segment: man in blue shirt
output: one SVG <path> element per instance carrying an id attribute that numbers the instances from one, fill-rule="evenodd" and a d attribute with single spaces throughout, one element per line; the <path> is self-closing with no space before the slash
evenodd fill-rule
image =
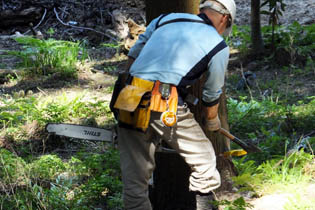
<path id="1" fill-rule="evenodd" d="M 228 35 L 230 31 L 235 18 L 236 8 L 234 0 L 202 0 L 200 4 L 200 15 L 180 13 L 173 13 L 166 15 L 162 15 L 152 21 L 133 47 L 129 50 L 129 72 L 132 77 L 155 83 L 156 81 L 176 87 L 178 91 L 178 100 L 176 116 L 176 124 L 170 127 L 166 126 L 161 121 L 161 112 L 152 111 L 150 116 L 148 129 L 144 132 L 130 129 L 124 126 L 118 126 L 118 141 L 120 152 L 122 176 L 124 186 L 123 191 L 124 206 L 128 210 L 148 210 L 152 209 L 148 196 L 148 182 L 155 166 L 154 155 L 157 143 L 157 139 L 161 139 L 180 154 L 191 168 L 191 172 L 189 189 L 196 193 L 196 210 L 207 210 L 212 208 L 208 201 L 212 199 L 212 191 L 220 186 L 220 176 L 216 168 L 216 159 L 214 150 L 212 145 L 195 119 L 185 103 L 185 89 L 193 84 L 205 73 L 206 81 L 203 88 L 201 101 L 205 108 L 206 128 L 211 131 L 217 131 L 221 125 L 218 116 L 218 103 L 224 83 L 224 75 L 227 67 L 229 55 L 229 49 L 221 36 L 223 34 Z M 119 121 L 123 117 L 119 116 Z"/>

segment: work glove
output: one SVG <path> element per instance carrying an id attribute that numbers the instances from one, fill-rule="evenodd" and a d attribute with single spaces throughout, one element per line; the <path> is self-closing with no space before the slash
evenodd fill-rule
<path id="1" fill-rule="evenodd" d="M 220 120 L 218 116 L 218 111 L 219 103 L 216 104 L 212 106 L 206 107 L 205 108 L 205 128 L 210 131 L 216 131 L 220 129 L 221 128 L 221 124 Z"/>
<path id="2" fill-rule="evenodd" d="M 210 131 L 218 131 L 221 127 L 221 123 L 219 118 L 218 115 L 215 118 L 211 119 L 206 119 L 205 128 Z"/>

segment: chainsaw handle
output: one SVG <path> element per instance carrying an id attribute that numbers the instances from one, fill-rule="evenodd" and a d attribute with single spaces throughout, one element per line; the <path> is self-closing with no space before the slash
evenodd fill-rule
<path id="1" fill-rule="evenodd" d="M 237 137 L 234 136 L 229 132 L 223 128 L 221 127 L 219 130 L 219 132 L 231 140 L 233 140 Z"/>

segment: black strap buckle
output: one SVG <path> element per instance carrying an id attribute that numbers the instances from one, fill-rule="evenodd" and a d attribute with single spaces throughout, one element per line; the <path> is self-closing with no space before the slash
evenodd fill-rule
<path id="1" fill-rule="evenodd" d="M 163 99 L 166 100 L 170 97 L 171 91 L 171 86 L 170 84 L 160 83 L 159 87 L 159 91 Z"/>

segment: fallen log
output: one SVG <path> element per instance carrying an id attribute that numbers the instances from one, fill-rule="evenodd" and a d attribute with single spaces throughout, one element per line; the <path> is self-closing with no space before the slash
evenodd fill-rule
<path id="1" fill-rule="evenodd" d="M 42 17 L 43 9 L 38 7 L 30 7 L 19 11 L 11 10 L 5 10 L 0 13 L 0 17 L 1 21 L 0 22 L 0 26 L 1 28 L 5 28 L 13 26 L 22 25 L 26 25 L 31 22 L 37 21 L 38 20 Z"/>

